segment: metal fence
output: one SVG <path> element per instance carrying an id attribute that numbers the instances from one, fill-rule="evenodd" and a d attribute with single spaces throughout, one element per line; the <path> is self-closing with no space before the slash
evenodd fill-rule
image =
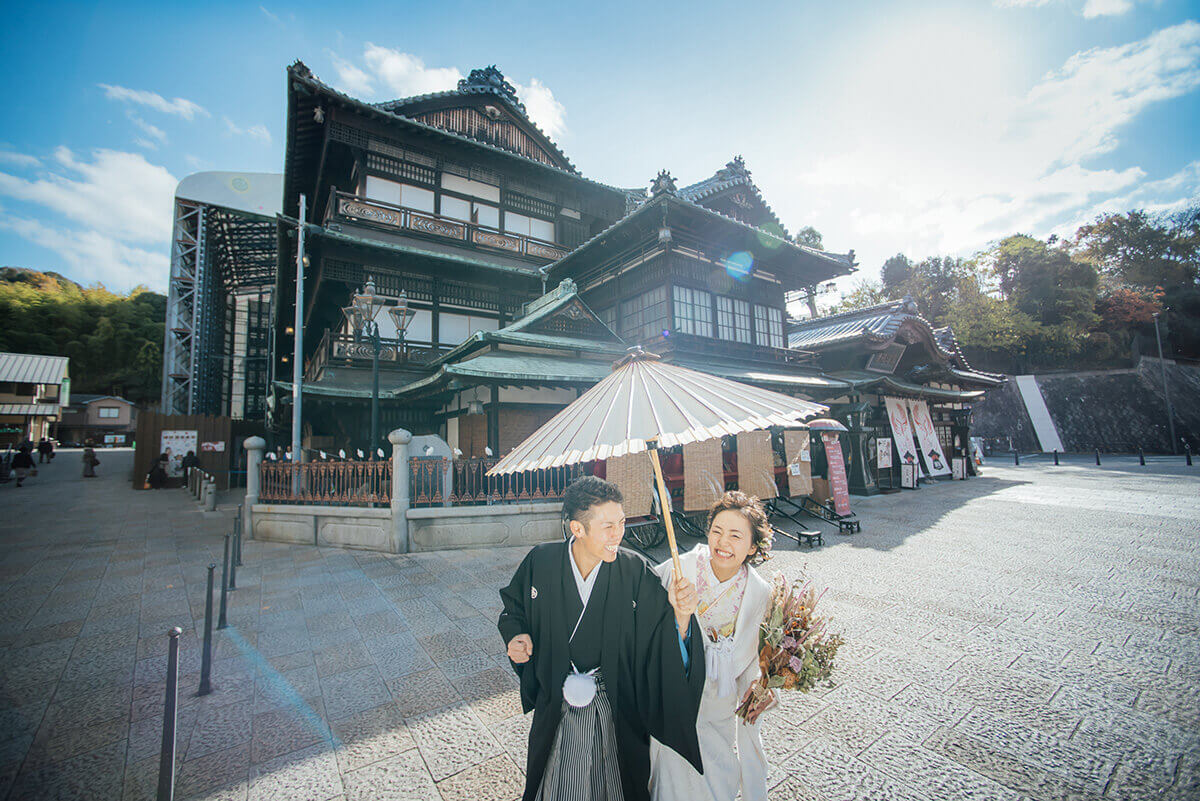
<path id="1" fill-rule="evenodd" d="M 569 484 L 576 478 L 587 473 L 583 465 L 571 465 L 557 468 L 496 476 L 487 476 L 487 471 L 500 460 L 492 458 L 466 458 L 450 461 L 443 457 L 418 457 L 410 460 L 412 503 L 416 506 L 440 505 L 448 502 L 454 505 L 479 505 L 500 503 L 559 499 Z M 451 488 L 445 487 L 445 473 L 450 466 Z"/>
<path id="2" fill-rule="evenodd" d="M 392 479 L 392 460 L 387 459 L 379 461 L 316 462 L 305 463 L 277 462 L 263 462 L 260 467 L 260 501 L 273 503 L 365 506 L 390 504 Z"/>

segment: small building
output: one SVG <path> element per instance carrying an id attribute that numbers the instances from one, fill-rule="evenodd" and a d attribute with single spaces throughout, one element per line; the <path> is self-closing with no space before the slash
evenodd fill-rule
<path id="1" fill-rule="evenodd" d="M 90 440 L 97 446 L 126 446 L 132 443 L 136 428 L 137 408 L 134 403 L 124 398 L 107 395 L 80 395 L 72 396 L 70 405 L 64 408 L 61 420 L 57 428 L 57 438 L 62 445 L 81 445 Z"/>
<path id="2" fill-rule="evenodd" d="M 69 359 L 65 357 L 11 353 L 0 353 L 0 446 L 15 445 L 28 441 L 35 443 L 42 438 L 52 436 L 52 426 L 61 419 L 62 406 L 69 401 Z"/>

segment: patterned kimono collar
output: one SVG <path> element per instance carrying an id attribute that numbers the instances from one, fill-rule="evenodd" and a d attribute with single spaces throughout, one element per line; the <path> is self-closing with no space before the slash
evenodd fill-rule
<path id="1" fill-rule="evenodd" d="M 697 591 L 699 599 L 697 614 L 704 631 L 712 641 L 732 636 L 742 602 L 748 577 L 748 568 L 743 564 L 734 576 L 722 583 L 716 576 L 711 567 L 711 556 L 707 546 L 698 546 L 697 551 Z"/>

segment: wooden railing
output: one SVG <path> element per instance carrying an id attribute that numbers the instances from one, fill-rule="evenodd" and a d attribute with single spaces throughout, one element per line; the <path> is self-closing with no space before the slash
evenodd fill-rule
<path id="1" fill-rule="evenodd" d="M 263 462 L 260 467 L 260 481 L 259 500 L 265 503 L 366 506 L 390 504 L 393 461 L 386 459 L 379 461 L 358 461 L 297 463 L 287 462 Z"/>
<path id="2" fill-rule="evenodd" d="M 487 471 L 499 460 L 492 458 L 464 458 L 451 461 L 441 457 L 418 457 L 410 460 L 412 502 L 414 506 L 440 505 L 448 502 L 455 505 L 473 505 L 559 499 L 569 484 L 576 478 L 586 473 L 584 465 L 571 465 L 558 468 L 487 477 Z M 446 468 L 450 466 L 451 489 L 445 486 Z"/>
<path id="3" fill-rule="evenodd" d="M 481 248 L 554 262 L 566 255 L 568 251 L 554 243 L 532 237 L 506 232 L 480 224 L 462 221 L 428 212 L 344 193 L 333 190 L 325 221 L 335 216 L 390 228 L 403 229 L 440 238 L 462 241 Z"/>
<path id="4" fill-rule="evenodd" d="M 371 341 L 365 338 L 357 339 L 351 335 L 335 333 L 327 328 L 318 346 L 305 365 L 305 377 L 307 381 L 318 381 L 326 365 L 357 366 L 369 365 L 373 358 Z M 400 340 L 395 338 L 381 338 L 380 363 L 385 366 L 394 366 L 403 364 L 426 365 L 451 348 L 437 346 L 427 341 Z"/>

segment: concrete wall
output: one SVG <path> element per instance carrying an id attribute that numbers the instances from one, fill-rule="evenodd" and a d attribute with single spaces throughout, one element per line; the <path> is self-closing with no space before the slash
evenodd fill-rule
<path id="1" fill-rule="evenodd" d="M 1163 364 L 1156 358 L 1143 357 L 1136 368 L 1114 370 L 1043 374 L 1037 376 L 1037 382 L 1065 449 L 1070 452 L 1089 452 L 1096 449 L 1106 452 L 1135 452 L 1140 447 L 1149 452 L 1170 452 L 1171 446 L 1161 370 L 1165 366 L 1169 396 L 1173 407 L 1176 439 L 1190 442 L 1193 451 L 1200 451 L 1200 367 L 1168 360 Z M 989 437 L 1012 437 L 1022 451 L 1038 450 L 1029 419 L 1014 382 L 1009 381 L 1003 388 L 990 391 L 984 402 L 976 405 L 973 434 Z"/>
<path id="2" fill-rule="evenodd" d="M 407 510 L 411 551 L 431 551 L 498 546 L 529 545 L 561 539 L 561 503 L 525 503 L 493 506 L 420 508 Z M 270 504 L 254 504 L 252 508 L 252 537 L 259 540 L 400 553 L 400 544 L 393 541 L 390 508 L 375 508 Z"/>
<path id="3" fill-rule="evenodd" d="M 529 545 L 562 539 L 561 503 L 550 503 L 531 503 L 441 508 L 414 508 L 407 511 L 410 544 L 413 551 L 427 551 L 466 548 Z"/>

